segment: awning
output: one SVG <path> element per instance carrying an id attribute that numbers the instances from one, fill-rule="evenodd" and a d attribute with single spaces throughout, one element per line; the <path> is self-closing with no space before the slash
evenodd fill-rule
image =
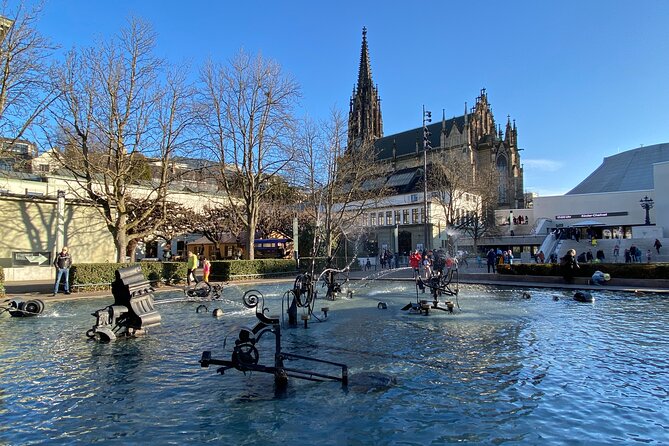
<path id="1" fill-rule="evenodd" d="M 606 226 L 605 224 L 598 221 L 592 220 L 586 220 L 584 221 L 575 223 L 570 225 L 572 227 L 581 227 L 600 226 Z"/>

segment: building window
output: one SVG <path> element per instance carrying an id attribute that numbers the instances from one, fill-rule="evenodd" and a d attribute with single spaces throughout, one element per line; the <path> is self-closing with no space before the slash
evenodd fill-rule
<path id="1" fill-rule="evenodd" d="M 412 211 L 412 223 L 415 224 L 419 222 L 418 220 L 419 212 L 418 208 L 413 208 Z"/>
<path id="2" fill-rule="evenodd" d="M 368 220 L 369 222 L 368 218 L 369 218 L 367 213 L 364 213 L 363 216 L 363 220 L 362 218 L 363 223 L 363 227 L 364 226 L 368 225 Z"/>
<path id="3" fill-rule="evenodd" d="M 383 212 L 379 212 L 378 215 L 378 225 L 381 226 L 383 225 L 383 219 L 384 215 Z"/>
<path id="4" fill-rule="evenodd" d="M 370 216 L 370 226 L 376 226 L 376 215 L 375 213 L 371 213 Z"/>
<path id="5" fill-rule="evenodd" d="M 394 224 L 398 225 L 401 224 L 401 215 L 399 210 L 395 210 L 394 213 Z"/>
<path id="6" fill-rule="evenodd" d="M 403 224 L 410 224 L 409 215 L 409 209 L 405 209 L 402 211 L 403 217 Z"/>
<path id="7" fill-rule="evenodd" d="M 386 225 L 390 226 L 391 224 L 392 226 L 392 211 L 386 211 Z"/>
<path id="8" fill-rule="evenodd" d="M 420 208 L 420 221 L 421 223 L 425 223 L 426 222 L 425 213 L 425 208 Z"/>
<path id="9" fill-rule="evenodd" d="M 507 162 L 506 157 L 502 155 L 497 160 L 497 168 L 499 176 L 498 195 L 498 203 L 507 203 L 508 199 L 507 194 L 508 172 Z"/>

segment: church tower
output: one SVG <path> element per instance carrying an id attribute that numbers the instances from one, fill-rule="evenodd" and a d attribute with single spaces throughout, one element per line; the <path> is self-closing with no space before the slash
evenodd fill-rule
<path id="1" fill-rule="evenodd" d="M 363 27 L 362 36 L 362 43 L 357 86 L 354 87 L 353 95 L 350 101 L 350 105 L 348 125 L 348 147 L 356 149 L 362 145 L 370 143 L 383 136 L 381 112 L 377 86 L 373 85 L 368 46 L 366 37 L 367 29 Z"/>

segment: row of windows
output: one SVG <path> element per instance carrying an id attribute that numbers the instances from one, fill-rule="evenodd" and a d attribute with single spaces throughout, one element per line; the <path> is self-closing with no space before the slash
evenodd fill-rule
<path id="1" fill-rule="evenodd" d="M 424 223 L 424 208 L 412 208 L 408 209 L 389 211 L 384 211 L 376 213 L 367 213 L 363 215 L 364 224 L 370 226 L 388 226 L 412 224 L 419 224 Z M 454 223 L 458 225 L 468 224 L 476 214 L 472 211 L 457 208 L 455 211 Z"/>
<path id="2" fill-rule="evenodd" d="M 425 212 L 424 208 L 414 208 L 409 209 L 386 211 L 375 213 L 363 214 L 363 220 L 367 226 L 387 226 L 403 224 L 414 224 L 423 223 L 425 220 Z"/>

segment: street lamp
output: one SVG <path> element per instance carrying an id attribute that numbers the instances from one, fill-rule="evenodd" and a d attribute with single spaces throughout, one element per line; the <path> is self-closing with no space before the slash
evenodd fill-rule
<path id="1" fill-rule="evenodd" d="M 429 240 L 428 233 L 428 214 L 427 191 L 427 150 L 432 148 L 429 138 L 431 134 L 427 127 L 427 123 L 431 122 L 431 112 L 426 110 L 423 104 L 423 112 L 422 116 L 423 120 L 423 141 L 424 163 L 423 185 L 424 187 L 424 249 L 429 250 L 428 241 Z"/>
<path id="2" fill-rule="evenodd" d="M 646 212 L 645 217 L 645 225 L 650 225 L 651 223 L 650 224 L 649 210 L 654 207 L 654 203 L 653 199 L 649 198 L 646 195 L 644 198 L 640 200 L 640 204 L 641 206 L 645 211 Z"/>

